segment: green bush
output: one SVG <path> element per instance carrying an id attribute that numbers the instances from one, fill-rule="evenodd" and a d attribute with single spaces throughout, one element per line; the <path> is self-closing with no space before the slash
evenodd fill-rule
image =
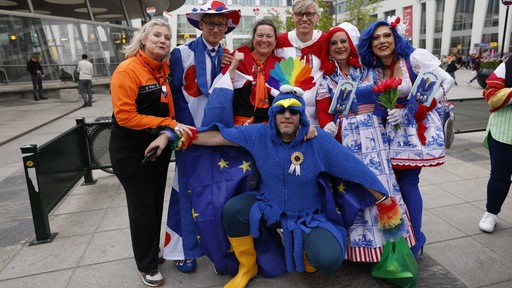
<path id="1" fill-rule="evenodd" d="M 502 61 L 501 60 L 491 59 L 490 60 L 486 60 L 482 61 L 480 65 L 480 69 L 490 69 L 494 70 L 500 65 Z"/>

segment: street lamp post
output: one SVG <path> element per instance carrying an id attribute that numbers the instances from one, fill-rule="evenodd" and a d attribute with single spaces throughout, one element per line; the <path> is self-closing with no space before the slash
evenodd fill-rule
<path id="1" fill-rule="evenodd" d="M 503 33 L 502 42 L 501 52 L 500 59 L 503 59 L 505 43 L 506 30 L 508 21 L 509 7 L 512 3 L 512 0 L 501 0 L 502 4 L 506 6 L 506 15 L 505 20 Z"/>

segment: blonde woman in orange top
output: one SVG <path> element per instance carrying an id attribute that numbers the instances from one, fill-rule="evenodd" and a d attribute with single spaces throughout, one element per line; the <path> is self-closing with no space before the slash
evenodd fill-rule
<path id="1" fill-rule="evenodd" d="M 172 150 L 159 148 L 158 157 L 153 157 L 149 163 L 143 164 L 141 162 L 145 156 L 145 148 L 162 133 L 170 133 L 172 128 L 179 137 L 188 132 L 191 136 L 190 126 L 178 123 L 175 118 L 172 96 L 168 82 L 169 66 L 168 62 L 171 42 L 171 30 L 168 24 L 160 20 L 152 20 L 143 26 L 140 31 L 124 49 L 125 59 L 113 73 L 111 81 L 111 93 L 113 110 L 111 135 L 109 149 L 112 166 L 115 174 L 123 186 L 126 194 L 132 244 L 137 268 L 144 283 L 149 286 L 160 286 L 166 281 L 158 270 L 160 234 L 167 173 Z"/>

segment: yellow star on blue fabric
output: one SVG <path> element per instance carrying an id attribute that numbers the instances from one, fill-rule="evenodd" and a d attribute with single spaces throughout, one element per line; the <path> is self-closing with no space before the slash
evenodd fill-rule
<path id="1" fill-rule="evenodd" d="M 346 187 L 343 182 L 339 182 L 341 183 L 337 186 L 337 189 L 339 193 L 341 192 L 345 192 Z"/>
<path id="2" fill-rule="evenodd" d="M 243 164 L 239 166 L 238 167 L 242 169 L 243 169 L 243 173 L 244 173 L 249 170 L 250 172 L 251 170 L 251 166 L 250 168 L 251 162 L 249 162 L 243 161 Z"/>
<path id="3" fill-rule="evenodd" d="M 192 214 L 194 221 L 198 222 L 196 221 L 196 217 L 199 216 L 199 214 L 195 213 L 195 209 L 193 207 L 192 209 Z"/>
<path id="4" fill-rule="evenodd" d="M 224 168 L 228 168 L 228 166 L 229 162 L 228 162 L 221 158 L 221 160 L 216 164 L 219 165 L 221 171 Z"/>

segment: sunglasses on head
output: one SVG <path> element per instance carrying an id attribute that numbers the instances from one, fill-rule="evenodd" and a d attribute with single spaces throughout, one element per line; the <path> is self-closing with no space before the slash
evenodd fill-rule
<path id="1" fill-rule="evenodd" d="M 300 112 L 299 110 L 291 108 L 285 108 L 278 110 L 276 113 L 280 115 L 282 115 L 287 111 L 293 116 L 295 116 L 299 114 Z"/>

